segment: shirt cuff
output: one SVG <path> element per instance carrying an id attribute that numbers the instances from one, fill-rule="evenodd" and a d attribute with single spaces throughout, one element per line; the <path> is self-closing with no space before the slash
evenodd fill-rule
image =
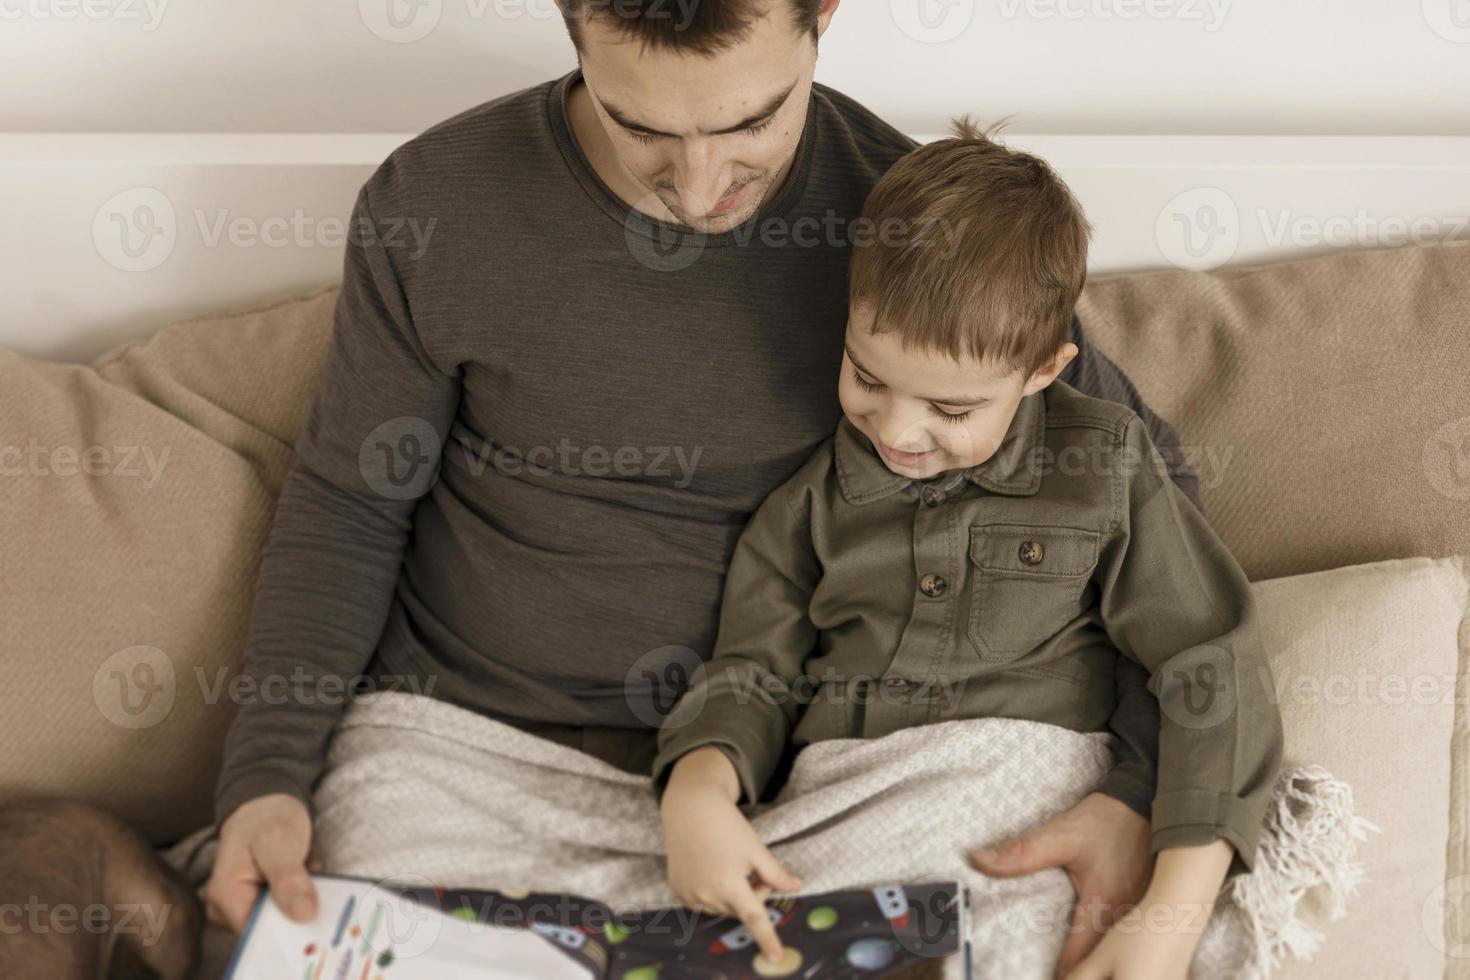
<path id="1" fill-rule="evenodd" d="M 1127 763 L 1120 763 L 1110 770 L 1098 787 L 1098 791 L 1123 803 L 1147 821 L 1152 818 L 1152 805 L 1156 787 L 1147 774 L 1152 771 L 1150 767 L 1140 767 Z"/>
<path id="2" fill-rule="evenodd" d="M 256 798 L 275 793 L 284 793 L 300 799 L 307 807 L 308 812 L 312 812 L 311 794 L 308 788 L 286 773 L 276 769 L 262 768 L 248 771 L 217 787 L 215 802 L 215 827 L 220 827 L 234 810 Z"/>
<path id="3" fill-rule="evenodd" d="M 1227 877 L 1252 870 L 1264 819 L 1259 803 L 1205 790 L 1183 790 L 1160 795 L 1153 804 L 1151 851 L 1155 853 L 1165 848 L 1202 845 L 1223 838 L 1231 844 L 1235 852 Z"/>
<path id="4" fill-rule="evenodd" d="M 757 698 L 740 703 L 724 698 L 711 698 L 700 704 L 685 695 L 666 718 L 660 732 L 659 751 L 651 769 L 656 793 L 661 797 L 673 766 L 681 756 L 705 745 L 715 745 L 725 753 L 737 772 L 742 794 L 741 803 L 755 803 L 778 766 L 789 734 L 789 725 L 782 709 L 778 705 L 764 703 Z"/>

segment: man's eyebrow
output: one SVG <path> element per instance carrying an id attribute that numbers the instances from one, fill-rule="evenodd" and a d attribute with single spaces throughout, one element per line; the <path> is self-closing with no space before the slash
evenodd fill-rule
<path id="1" fill-rule="evenodd" d="M 931 403 L 949 405 L 973 405 L 989 401 L 989 396 L 966 396 L 957 398 L 923 398 Z M 876 381 L 881 382 L 876 375 L 865 367 L 861 363 L 854 355 L 850 346 L 845 343 L 844 348 L 849 359 L 857 369 Z"/>
<path id="2" fill-rule="evenodd" d="M 706 135 L 725 135 L 749 129 L 776 113 L 786 102 L 798 84 L 794 81 L 786 90 L 772 97 L 756 112 L 730 127 L 718 130 Z M 626 113 L 606 101 L 602 101 L 603 108 L 616 123 L 626 129 L 646 135 L 677 138 L 675 134 L 664 132 L 645 125 L 633 119 Z"/>

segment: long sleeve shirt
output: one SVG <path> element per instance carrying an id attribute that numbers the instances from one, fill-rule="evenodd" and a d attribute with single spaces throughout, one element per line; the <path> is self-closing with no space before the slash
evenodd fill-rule
<path id="1" fill-rule="evenodd" d="M 598 177 L 572 134 L 566 98 L 581 72 L 492 100 L 444 121 L 395 150 L 361 188 L 354 208 L 328 357 L 258 572 L 240 690 L 266 693 L 242 699 L 227 738 L 215 803 L 219 820 L 252 797 L 279 790 L 308 801 L 351 686 L 425 693 L 508 722 L 644 729 L 652 739 L 671 695 L 666 659 L 709 657 L 728 560 L 749 516 L 833 430 L 840 413 L 835 391 L 847 314 L 848 235 L 873 184 L 915 143 L 839 92 L 817 84 L 788 178 L 747 224 L 679 246 L 680 231 L 629 209 Z M 1152 797 L 1158 709 L 1140 677 L 1121 680 L 1119 762 L 1106 790 L 1144 813 Z M 1146 419 L 1160 444 L 1178 449 L 1173 434 L 1074 323 L 1080 353 L 1065 375 L 1092 394 L 1125 402 Z M 1193 494 L 1194 477 L 1177 453 L 1172 475 Z"/>
<path id="2" fill-rule="evenodd" d="M 832 738 L 876 738 L 900 729 L 954 719 L 1017 717 L 1087 732 L 1105 729 L 1116 708 L 1115 677 L 1123 661 L 1141 666 L 1160 707 L 1159 764 L 1152 814 L 1152 849 L 1229 840 L 1236 852 L 1235 868 L 1250 867 L 1283 751 L 1282 729 L 1247 578 L 1197 510 L 1171 482 L 1140 418 L 1123 405 L 1091 398 L 1060 382 L 1023 399 L 998 451 L 977 466 L 918 481 L 890 471 L 863 434 L 847 420 L 755 514 L 737 545 L 726 582 L 716 649 L 664 724 L 654 771 L 661 785 L 677 758 L 702 745 L 716 745 L 733 761 L 746 800 L 758 799 L 788 750 Z"/>

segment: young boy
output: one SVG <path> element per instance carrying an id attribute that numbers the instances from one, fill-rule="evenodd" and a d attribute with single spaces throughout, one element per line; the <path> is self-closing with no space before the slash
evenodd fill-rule
<path id="1" fill-rule="evenodd" d="M 1152 810 L 1155 872 L 1140 908 L 1209 909 L 1228 871 L 1249 869 L 1284 745 L 1247 579 L 1197 511 L 1171 482 L 1138 417 L 1124 406 L 1083 396 L 1056 378 L 1078 349 L 1067 340 L 1069 320 L 1085 279 L 1089 225 L 1065 185 L 1041 159 L 1001 147 L 960 119 L 954 137 L 922 146 L 894 166 L 868 197 L 864 217 L 890 233 L 854 249 L 850 272 L 850 312 L 839 392 L 844 415 L 837 432 L 751 518 L 728 569 L 716 649 L 664 726 L 653 774 L 660 785 L 671 889 L 689 905 L 748 918 L 753 903 L 801 884 L 773 859 L 737 807 L 760 798 L 786 749 L 830 738 L 877 738 L 901 728 L 954 719 L 1002 716 L 1052 723 L 1083 732 L 1103 730 L 1114 706 L 1113 671 L 1120 655 L 1144 665 L 1161 709 L 1157 795 Z M 1204 919 L 1175 916 L 1191 928 L 1111 930 L 1081 968 L 1090 976 L 1185 977 Z M 755 917 L 753 932 L 768 959 L 781 954 L 775 932 Z M 816 695 L 799 704 L 790 693 L 799 681 Z M 958 685 L 957 699 L 925 696 Z"/>

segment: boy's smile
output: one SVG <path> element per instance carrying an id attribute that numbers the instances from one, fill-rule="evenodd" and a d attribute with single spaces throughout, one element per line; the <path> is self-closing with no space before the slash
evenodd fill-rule
<path id="1" fill-rule="evenodd" d="M 1027 378 L 1024 372 L 989 359 L 956 358 L 917 348 L 904 349 L 896 331 L 874 333 L 873 306 L 860 302 L 851 307 L 839 385 L 839 399 L 847 419 L 866 436 L 891 471 L 915 479 L 926 479 L 948 470 L 967 469 L 988 460 L 1001 444 L 1022 398 L 1048 386 L 1077 352 L 1076 345 L 1065 343 L 1051 363 Z"/>

